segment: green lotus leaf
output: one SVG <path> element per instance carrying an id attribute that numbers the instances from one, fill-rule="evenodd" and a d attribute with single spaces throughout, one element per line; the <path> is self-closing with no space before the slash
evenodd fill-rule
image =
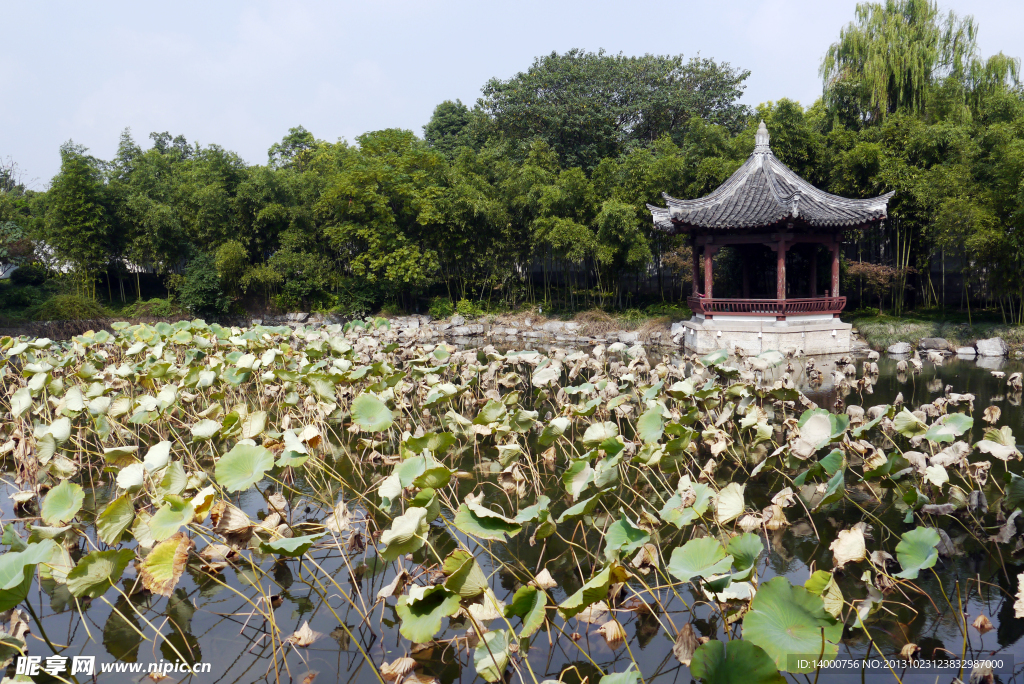
<path id="1" fill-rule="evenodd" d="M 413 451 L 417 453 L 427 450 L 434 454 L 443 454 L 453 445 L 457 442 L 457 438 L 452 434 L 447 432 L 435 433 L 431 432 L 417 438 L 411 437 L 406 440 L 406 446 Z"/>
<path id="2" fill-rule="evenodd" d="M 544 625 L 546 617 L 546 608 L 548 597 L 544 591 L 536 587 L 530 586 L 523 586 L 518 589 L 514 595 L 512 602 L 506 609 L 506 617 L 517 616 L 521 618 L 523 623 L 519 638 L 527 638 L 539 630 Z"/>
<path id="3" fill-rule="evenodd" d="M 751 533 L 744 533 L 730 539 L 726 545 L 726 552 L 733 557 L 734 566 L 741 573 L 754 567 L 760 555 L 764 550 L 764 546 L 759 535 Z M 738 577 L 734 579 L 747 579 Z"/>
<path id="4" fill-rule="evenodd" d="M 454 592 L 464 599 L 473 598 L 483 593 L 488 587 L 487 579 L 480 565 L 468 551 L 460 549 L 453 552 L 446 557 L 442 566 L 442 572 L 447 578 L 444 584 L 449 590 Z"/>
<path id="5" fill-rule="evenodd" d="M 266 411 L 255 411 L 248 414 L 242 422 L 240 435 L 242 439 L 252 439 L 262 434 L 266 427 L 266 423 L 267 415 Z"/>
<path id="6" fill-rule="evenodd" d="M 313 545 L 318 540 L 325 535 L 322 534 L 283 538 L 260 543 L 260 553 L 275 554 L 287 557 L 297 557 L 306 553 Z"/>
<path id="7" fill-rule="evenodd" d="M 591 448 L 596 446 L 608 439 L 614 438 L 619 435 L 618 426 L 613 422 L 608 421 L 601 423 L 594 423 L 588 427 L 583 436 L 583 443 L 586 447 Z"/>
<path id="8" fill-rule="evenodd" d="M 555 522 L 560 523 L 574 519 L 581 516 L 590 515 L 595 508 L 601 496 L 600 492 L 591 497 L 580 501 L 564 511 Z"/>
<path id="9" fill-rule="evenodd" d="M 607 598 L 609 586 L 614 583 L 624 582 L 629 577 L 629 573 L 618 563 L 611 563 L 583 585 L 579 590 L 564 600 L 558 607 L 559 612 L 567 619 L 578 614 L 591 605 Z"/>
<path id="10" fill-rule="evenodd" d="M 11 412 L 14 418 L 19 418 L 32 407 L 32 397 L 29 388 L 23 387 L 15 392 L 11 398 Z"/>
<path id="11" fill-rule="evenodd" d="M 507 410 L 504 404 L 500 401 L 491 399 L 483 406 L 473 422 L 474 424 L 483 425 L 493 424 L 499 422 L 505 417 Z"/>
<path id="12" fill-rule="evenodd" d="M 192 522 L 194 514 L 194 509 L 190 501 L 186 501 L 180 497 L 174 495 L 165 497 L 165 503 L 153 515 L 149 522 L 150 531 L 153 539 L 158 542 L 163 541 L 179 531 L 182 526 Z"/>
<path id="13" fill-rule="evenodd" d="M 0 555 L 0 611 L 6 611 L 18 605 L 28 596 L 35 573 L 35 569 L 40 563 L 48 562 L 55 552 L 61 550 L 57 543 L 49 539 L 36 543 L 29 543 L 24 550 L 19 552 L 11 551 Z"/>
<path id="14" fill-rule="evenodd" d="M 789 655 L 821 654 L 823 659 L 830 660 L 838 653 L 838 642 L 842 635 L 842 624 L 825 610 L 822 598 L 802 587 L 794 586 L 784 577 L 777 577 L 761 585 L 750 604 L 750 608 L 743 620 L 743 640 L 761 647 L 775 662 L 777 668 L 784 671 L 803 672 L 813 671 L 813 666 L 801 667 L 797 661 L 790 662 Z"/>
<path id="15" fill-rule="evenodd" d="M 535 504 L 520 509 L 514 519 L 516 523 L 525 524 L 539 521 L 544 514 L 549 514 L 550 510 L 550 498 L 545 495 L 539 495 Z"/>
<path id="16" fill-rule="evenodd" d="M 49 491 L 44 499 L 41 510 L 41 518 L 48 526 L 59 526 L 71 522 L 84 505 L 84 491 L 80 485 L 65 480 Z"/>
<path id="17" fill-rule="evenodd" d="M 947 443 L 952 442 L 959 436 L 970 430 L 973 425 L 973 418 L 962 413 L 952 413 L 944 416 L 939 419 L 929 428 L 925 434 L 925 439 L 935 443 Z"/>
<path id="18" fill-rule="evenodd" d="M 171 442 L 166 440 L 153 445 L 147 452 L 143 460 L 143 463 L 147 472 L 153 473 L 167 466 L 170 460 Z"/>
<path id="19" fill-rule="evenodd" d="M 129 528 L 135 516 L 135 511 L 131 497 L 127 494 L 123 494 L 110 502 L 97 517 L 95 523 L 99 539 L 110 546 L 117 546 L 125 530 Z"/>
<path id="20" fill-rule="evenodd" d="M 117 447 L 104 448 L 103 453 L 105 463 L 113 468 L 121 469 L 138 462 L 137 456 L 138 450 L 138 446 L 115 446 Z"/>
<path id="21" fill-rule="evenodd" d="M 579 495 L 589 487 L 594 481 L 595 472 L 587 458 L 576 460 L 562 473 L 562 480 L 566 490 L 572 496 L 574 501 L 579 500 Z"/>
<path id="22" fill-rule="evenodd" d="M 440 631 L 443 618 L 452 615 L 457 612 L 460 606 L 460 596 L 450 591 L 441 584 L 432 587 L 412 586 L 408 593 L 399 597 L 395 610 L 401 620 L 399 631 L 406 638 L 415 643 L 427 643 Z"/>
<path id="23" fill-rule="evenodd" d="M 482 505 L 471 503 L 463 503 L 454 517 L 453 521 L 456 528 L 466 534 L 482 539 L 489 539 L 499 541 L 504 541 L 506 537 L 513 537 L 521 531 L 522 525 Z"/>
<path id="24" fill-rule="evenodd" d="M 543 429 L 537 440 L 541 446 L 548 446 L 564 434 L 571 424 L 570 419 L 565 417 L 556 417 L 549 422 Z"/>
<path id="25" fill-rule="evenodd" d="M 698 679 L 704 684 L 785 684 L 787 680 L 780 674 L 773 660 L 765 650 L 753 643 L 733 638 L 727 643 L 716 640 L 709 641 L 696 649 L 691 660 L 690 669 L 692 676 Z"/>
<path id="26" fill-rule="evenodd" d="M 391 528 L 383 532 L 380 539 L 385 548 L 380 554 L 385 561 L 393 561 L 399 557 L 415 551 L 424 545 L 429 526 L 427 519 L 428 510 L 420 507 L 410 507 L 404 514 L 395 518 L 392 522 Z"/>
<path id="27" fill-rule="evenodd" d="M 918 527 L 903 534 L 899 543 L 896 547 L 897 558 L 903 570 L 894 576 L 905 579 L 917 579 L 920 570 L 931 568 L 936 564 L 938 557 L 937 547 L 940 541 L 940 536 L 934 528 Z"/>
<path id="28" fill-rule="evenodd" d="M 725 549 L 719 541 L 711 536 L 689 540 L 686 544 L 673 550 L 667 568 L 671 574 L 681 581 L 687 582 L 696 577 L 706 578 L 714 574 L 728 572 L 732 565 L 733 557 L 727 554 Z"/>
<path id="29" fill-rule="evenodd" d="M 505 629 L 485 633 L 474 650 L 473 658 L 476 672 L 485 681 L 493 683 L 503 681 L 503 677 L 510 660 L 510 646 L 512 642 L 512 635 Z"/>
<path id="30" fill-rule="evenodd" d="M 438 466 L 425 469 L 422 474 L 413 479 L 411 484 L 417 488 L 421 488 L 439 489 L 447 485 L 451 481 L 452 471 L 443 465 Z"/>
<path id="31" fill-rule="evenodd" d="M 133 463 L 119 471 L 116 478 L 117 486 L 120 488 L 130 492 L 138 489 L 143 485 L 145 476 L 145 468 L 143 463 Z"/>
<path id="32" fill-rule="evenodd" d="M 897 432 L 907 437 L 913 437 L 925 434 L 928 430 L 928 426 L 916 416 L 913 415 L 906 407 L 893 418 L 893 425 Z"/>
<path id="33" fill-rule="evenodd" d="M 613 673 L 602 676 L 597 684 L 636 684 L 639 680 L 639 671 L 635 670 L 632 664 L 625 671 L 620 673 Z"/>
<path id="34" fill-rule="evenodd" d="M 274 458 L 272 452 L 263 447 L 243 444 L 236 444 L 230 451 L 218 460 L 215 467 L 215 476 L 218 483 L 230 492 L 237 492 L 250 488 L 262 479 L 266 471 L 274 467 Z"/>
<path id="35" fill-rule="evenodd" d="M 637 421 L 636 426 L 636 433 L 646 444 L 653 444 L 658 442 L 662 437 L 664 433 L 664 410 L 660 405 L 653 408 L 649 409 L 642 414 Z"/>
<path id="36" fill-rule="evenodd" d="M 69 590 L 76 597 L 98 598 L 118 582 L 127 566 L 135 557 L 135 552 L 129 548 L 118 550 L 95 551 L 88 554 L 79 561 L 76 567 L 68 573 L 66 582 Z"/>
<path id="37" fill-rule="evenodd" d="M 363 393 L 356 397 L 352 404 L 352 420 L 365 430 L 372 432 L 379 432 L 389 429 L 393 423 L 393 415 L 384 402 L 372 394 Z"/>
<path id="38" fill-rule="evenodd" d="M 190 431 L 195 441 L 206 440 L 213 438 L 222 427 L 220 423 L 216 421 L 208 419 L 203 419 L 192 426 Z"/>
<path id="39" fill-rule="evenodd" d="M 703 515 L 709 508 L 713 500 L 714 492 L 709 486 L 701 483 L 694 483 L 692 487 L 696 498 L 690 506 L 682 506 L 683 500 L 682 495 L 677 493 L 669 499 L 659 513 L 660 517 L 666 522 L 672 524 L 681 529 Z"/>
<path id="40" fill-rule="evenodd" d="M 700 362 L 705 366 L 714 366 L 725 362 L 729 356 L 729 351 L 725 349 L 721 349 L 704 355 L 700 358 Z"/>
<path id="41" fill-rule="evenodd" d="M 604 536 L 605 542 L 605 560 L 610 561 L 618 560 L 623 555 L 628 556 L 641 547 L 650 540 L 650 534 L 637 526 L 624 516 L 617 521 L 608 526 Z"/>

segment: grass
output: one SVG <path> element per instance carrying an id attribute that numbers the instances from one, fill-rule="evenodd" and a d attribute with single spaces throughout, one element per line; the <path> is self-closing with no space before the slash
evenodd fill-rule
<path id="1" fill-rule="evenodd" d="M 985 311 L 973 314 L 970 321 L 965 313 L 946 312 L 936 309 L 927 309 L 912 312 L 900 318 L 874 313 L 853 312 L 843 318 L 855 327 L 871 348 L 881 351 L 896 342 L 908 342 L 915 345 L 922 339 L 928 337 L 945 338 L 952 346 L 965 346 L 974 344 L 977 340 L 1000 336 L 1012 349 L 1024 349 L 1024 326 L 1013 326 L 1002 323 L 997 313 Z"/>

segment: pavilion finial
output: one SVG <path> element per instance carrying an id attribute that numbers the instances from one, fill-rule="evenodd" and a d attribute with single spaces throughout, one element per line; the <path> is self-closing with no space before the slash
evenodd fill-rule
<path id="1" fill-rule="evenodd" d="M 764 152 L 769 151 L 769 134 L 763 119 L 759 125 L 758 129 L 755 136 L 755 152 Z"/>

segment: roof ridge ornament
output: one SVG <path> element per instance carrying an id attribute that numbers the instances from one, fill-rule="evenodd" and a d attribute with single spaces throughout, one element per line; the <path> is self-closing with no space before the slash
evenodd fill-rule
<path id="1" fill-rule="evenodd" d="M 757 153 L 761 152 L 762 153 L 770 151 L 769 142 L 770 137 L 763 119 L 760 123 L 755 136 L 755 145 L 754 152 Z"/>

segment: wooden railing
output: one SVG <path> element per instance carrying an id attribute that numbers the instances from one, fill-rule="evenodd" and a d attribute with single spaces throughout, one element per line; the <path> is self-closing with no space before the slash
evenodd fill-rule
<path id="1" fill-rule="evenodd" d="M 714 299 L 690 297 L 687 302 L 692 312 L 706 316 L 721 315 L 767 316 L 783 317 L 788 315 L 811 314 L 828 314 L 837 315 L 845 308 L 846 297 L 828 297 L 801 299 Z"/>

